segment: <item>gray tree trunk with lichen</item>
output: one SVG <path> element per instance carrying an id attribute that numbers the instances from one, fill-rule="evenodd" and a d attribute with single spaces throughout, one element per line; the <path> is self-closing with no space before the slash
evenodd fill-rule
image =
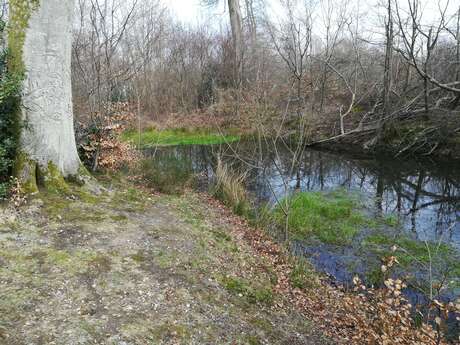
<path id="1" fill-rule="evenodd" d="M 29 191 L 37 190 L 37 177 L 45 183 L 57 182 L 61 183 L 62 177 L 77 176 L 81 165 L 77 152 L 73 123 L 71 83 L 71 49 L 73 0 L 10 0 L 10 33 L 9 44 L 12 55 L 12 67 L 17 70 L 21 69 L 24 74 L 22 105 L 18 115 L 22 124 L 19 152 L 16 167 L 16 176 Z"/>

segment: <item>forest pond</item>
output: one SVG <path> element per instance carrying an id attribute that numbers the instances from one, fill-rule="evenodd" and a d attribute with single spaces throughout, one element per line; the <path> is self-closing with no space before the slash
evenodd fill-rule
<path id="1" fill-rule="evenodd" d="M 230 145 L 196 146 L 180 146 L 152 149 L 145 152 L 147 158 L 154 160 L 157 166 L 173 169 L 175 161 L 184 169 L 198 175 L 200 188 L 207 188 L 212 182 L 218 155 L 235 170 L 247 170 L 246 187 L 252 198 L 256 208 L 262 205 L 274 205 L 288 193 L 296 191 L 327 192 L 339 190 L 359 198 L 361 211 L 371 218 L 380 220 L 373 226 L 364 226 L 354 237 L 350 244 L 341 245 L 326 243 L 308 238 L 291 241 L 292 250 L 298 255 L 304 256 L 320 271 L 330 276 L 332 281 L 346 285 L 350 284 L 354 276 L 358 275 L 368 283 L 377 284 L 381 275 L 382 256 L 391 254 L 397 244 L 401 264 L 391 273 L 405 278 L 411 288 L 407 292 L 413 302 L 422 303 L 430 281 L 429 262 L 432 262 L 431 278 L 442 282 L 444 289 L 439 292 L 440 298 L 452 300 L 460 295 L 460 164 L 432 162 L 428 158 L 422 161 L 368 157 L 357 157 L 309 149 L 305 149 L 296 167 L 292 169 L 292 152 L 284 146 L 271 149 L 252 140 L 244 140 Z"/>

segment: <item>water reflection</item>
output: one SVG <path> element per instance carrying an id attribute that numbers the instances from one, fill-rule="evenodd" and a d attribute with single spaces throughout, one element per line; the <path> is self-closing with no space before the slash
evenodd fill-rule
<path id="1" fill-rule="evenodd" d="M 320 191 L 342 188 L 352 191 L 359 191 L 364 197 L 370 211 L 377 214 L 398 216 L 403 229 L 416 239 L 434 241 L 441 240 L 449 243 L 460 250 L 460 166 L 453 164 L 442 164 L 429 161 L 411 161 L 380 159 L 366 159 L 312 150 L 306 150 L 292 170 L 292 154 L 284 148 L 278 148 L 279 154 L 275 155 L 272 150 L 264 148 L 262 154 L 249 142 L 240 142 L 231 147 L 223 146 L 188 146 L 160 149 L 155 151 L 155 159 L 161 159 L 166 155 L 172 155 L 189 163 L 189 168 L 202 177 L 201 181 L 205 183 L 213 179 L 213 168 L 219 155 L 235 169 L 249 169 L 248 188 L 257 201 L 273 203 L 285 195 L 287 185 L 289 190 Z"/>

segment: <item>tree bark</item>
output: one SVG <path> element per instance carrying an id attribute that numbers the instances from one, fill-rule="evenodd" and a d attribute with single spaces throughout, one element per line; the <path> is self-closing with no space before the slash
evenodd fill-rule
<path id="1" fill-rule="evenodd" d="M 388 15 L 386 26 L 386 35 L 385 58 L 384 74 L 383 89 L 383 109 L 384 107 L 383 116 L 386 117 L 391 113 L 390 97 L 392 81 L 392 73 L 393 51 L 393 42 L 394 38 L 393 27 L 393 18 L 391 4 L 392 0 L 388 0 L 387 7 L 387 17 Z"/>
<path id="2" fill-rule="evenodd" d="M 81 166 L 76 147 L 73 119 L 71 80 L 71 51 L 73 0 L 16 0 L 10 2 L 11 23 L 10 46 L 15 47 L 12 52 L 15 62 L 14 69 L 21 69 L 24 74 L 22 104 L 19 114 L 22 125 L 19 152 L 16 164 L 16 175 L 22 184 L 32 191 L 37 190 L 37 178 L 46 185 L 52 183 L 63 183 L 63 177 L 77 176 Z"/>
<path id="3" fill-rule="evenodd" d="M 230 19 L 235 57 L 235 82 L 237 87 L 240 88 L 242 80 L 243 68 L 243 48 L 242 25 L 242 18 L 240 5 L 239 0 L 228 0 L 228 3 Z"/>

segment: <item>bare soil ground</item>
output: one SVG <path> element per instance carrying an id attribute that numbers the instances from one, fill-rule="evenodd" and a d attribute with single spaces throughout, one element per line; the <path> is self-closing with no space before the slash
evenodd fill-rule
<path id="1" fill-rule="evenodd" d="M 257 255 L 250 246 L 237 238 L 232 230 L 233 223 L 222 218 L 215 205 L 206 204 L 198 195 L 191 192 L 181 196 L 154 195 L 123 184 L 97 197 L 78 190 L 66 197 L 42 193 L 29 200 L 26 205 L 13 209 L 0 205 L 0 345 L 79 344 L 109 344 L 118 345 L 153 344 L 332 344 L 295 307 L 276 291 L 276 277 L 269 262 Z"/>

